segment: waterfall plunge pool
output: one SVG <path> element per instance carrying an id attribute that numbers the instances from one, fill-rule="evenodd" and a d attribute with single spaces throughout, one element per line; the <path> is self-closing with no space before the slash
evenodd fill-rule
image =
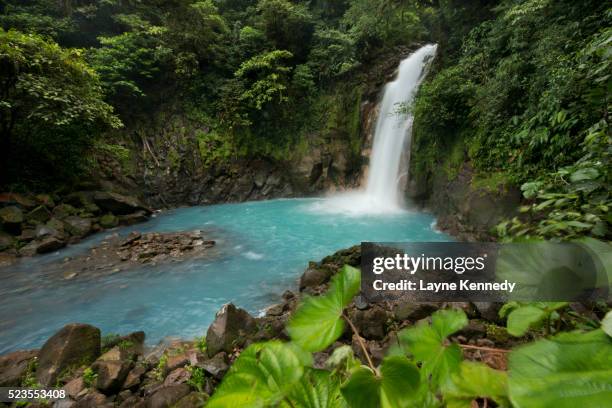
<path id="1" fill-rule="evenodd" d="M 0 270 L 3 282 L 0 292 L 0 354 L 19 349 L 40 347 L 46 339 L 66 323 L 75 322 L 89 323 L 100 328 L 104 334 L 145 330 L 148 344 L 153 344 L 168 336 L 191 338 L 203 335 L 221 305 L 230 301 L 256 315 L 266 307 L 279 301 L 282 293 L 287 289 L 296 290 L 298 279 L 311 260 L 318 260 L 338 250 L 367 241 L 448 241 L 449 237 L 433 229 L 434 219 L 431 215 L 409 210 L 369 214 L 365 212 L 343 214 L 328 211 L 330 198 L 287 199 L 183 208 L 164 212 L 146 223 L 97 234 L 79 243 L 52 254 L 25 259 L 15 265 Z M 151 232 L 188 231 L 200 228 L 209 238 L 217 241 L 218 256 L 156 266 L 145 266 L 87 280 L 73 279 L 67 280 L 48 269 L 49 264 L 88 250 L 114 231 L 124 236 L 132 231 Z"/>

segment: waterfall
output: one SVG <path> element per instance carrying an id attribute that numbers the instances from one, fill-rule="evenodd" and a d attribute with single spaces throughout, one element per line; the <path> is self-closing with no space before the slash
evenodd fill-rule
<path id="1" fill-rule="evenodd" d="M 403 211 L 403 200 L 401 196 L 400 181 L 405 181 L 406 172 L 400 173 L 402 168 L 407 169 L 409 163 L 402 163 L 402 157 L 410 148 L 413 117 L 411 113 L 396 113 L 401 103 L 410 106 L 431 61 L 435 55 L 437 45 L 425 45 L 401 61 L 396 78 L 385 86 L 376 125 L 367 181 L 361 190 L 353 191 L 336 195 L 316 205 L 314 209 L 318 211 L 359 215 L 366 214 L 394 213 Z"/>
<path id="2" fill-rule="evenodd" d="M 399 206 L 402 202 L 399 193 L 398 179 L 400 171 L 402 153 L 410 149 L 411 130 L 413 119 L 412 114 L 400 114 L 396 112 L 400 103 L 411 104 L 431 58 L 435 55 L 436 45 L 426 45 L 415 52 L 401 62 L 399 68 L 397 78 L 386 85 L 377 120 L 366 190 L 366 195 L 371 197 L 373 201 L 385 206 Z"/>

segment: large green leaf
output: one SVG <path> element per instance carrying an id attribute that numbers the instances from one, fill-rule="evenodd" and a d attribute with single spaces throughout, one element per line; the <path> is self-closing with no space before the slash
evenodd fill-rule
<path id="1" fill-rule="evenodd" d="M 568 302 L 535 302 L 528 304 L 520 304 L 511 311 L 508 316 L 507 325 L 508 333 L 514 336 L 523 336 L 527 331 L 540 323 L 549 316 L 552 312 L 567 306 Z"/>
<path id="2" fill-rule="evenodd" d="M 231 406 L 252 407 L 262 407 L 275 404 L 282 400 L 293 386 L 301 380 L 304 370 L 300 357 L 292 347 L 277 341 L 254 344 L 245 349 L 234 363 L 206 407 L 218 407 L 222 408 Z"/>
<path id="3" fill-rule="evenodd" d="M 528 305 L 519 307 L 511 312 L 508 317 L 507 324 L 507 329 L 508 333 L 514 336 L 522 336 L 528 331 L 530 327 L 542 321 L 547 316 L 546 312 L 540 308 Z"/>
<path id="4" fill-rule="evenodd" d="M 601 407 L 608 406 L 612 400 L 612 339 L 599 329 L 588 333 L 564 333 L 551 339 L 544 339 L 522 347 L 512 352 L 509 359 L 509 394 L 512 404 L 517 407 L 540 408 L 548 407 L 563 408 L 588 407 Z"/>
<path id="5" fill-rule="evenodd" d="M 467 324 L 467 318 L 464 312 L 460 310 L 440 310 L 432 315 L 432 322 L 430 326 L 425 322 L 421 322 L 415 326 L 401 331 L 398 338 L 408 348 L 408 352 L 414 356 L 415 360 L 422 363 L 421 370 L 425 378 L 431 378 L 431 383 L 434 388 L 445 383 L 458 368 L 461 361 L 461 350 L 455 343 L 448 346 L 444 344 L 446 337 L 459 330 Z"/>
<path id="6" fill-rule="evenodd" d="M 346 407 L 346 403 L 340 392 L 340 381 L 338 377 L 332 375 L 328 370 L 308 369 L 307 370 L 300 382 L 295 385 L 290 392 L 289 397 L 294 406 L 302 408 L 341 408 Z"/>
<path id="7" fill-rule="evenodd" d="M 416 366 L 409 361 L 406 357 L 398 356 L 386 357 L 380 369 L 381 381 L 381 391 L 380 395 L 381 399 L 381 406 L 384 408 L 398 408 L 410 406 L 414 398 L 420 382 L 420 374 Z"/>
<path id="8" fill-rule="evenodd" d="M 507 395 L 507 374 L 502 371 L 495 370 L 481 363 L 465 361 L 461 363 L 459 371 L 452 375 L 451 380 L 445 388 L 443 393 L 447 408 L 472 408 L 472 401 L 478 398 L 487 398 L 496 402 L 498 406 L 508 406 Z"/>
<path id="9" fill-rule="evenodd" d="M 316 297 L 310 297 L 304 300 L 288 324 L 287 329 L 293 341 L 308 351 L 319 351 L 326 348 L 342 335 L 345 327 L 344 322 L 341 317 L 343 311 L 359 291 L 361 282 L 360 270 L 349 266 L 344 266 L 340 272 L 333 277 L 329 290 L 324 295 Z"/>
<path id="10" fill-rule="evenodd" d="M 380 376 L 378 376 L 368 368 L 363 366 L 356 369 L 342 389 L 342 393 L 351 408 L 401 408 L 413 405 L 420 382 L 420 374 L 415 365 L 402 356 L 386 357 L 380 368 Z"/>

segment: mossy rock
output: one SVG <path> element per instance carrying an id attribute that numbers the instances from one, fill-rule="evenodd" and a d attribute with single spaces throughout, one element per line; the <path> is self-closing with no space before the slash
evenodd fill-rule
<path id="1" fill-rule="evenodd" d="M 63 219 L 67 217 L 72 215 L 76 215 L 78 212 L 76 208 L 69 204 L 60 204 L 54 208 L 53 213 L 54 217 L 61 219 Z"/>
<path id="2" fill-rule="evenodd" d="M 106 228 L 112 228 L 117 226 L 119 221 L 117 217 L 115 215 L 111 214 L 106 214 L 101 217 L 100 218 L 99 223 L 101 227 Z"/>
<path id="3" fill-rule="evenodd" d="M 19 207 L 13 206 L 8 206 L 0 209 L 0 221 L 4 224 L 19 224 L 23 222 L 24 218 L 23 213 Z"/>
<path id="4" fill-rule="evenodd" d="M 32 225 L 43 224 L 47 222 L 51 217 L 50 213 L 44 205 L 40 205 L 28 213 L 26 215 L 26 219 L 28 223 Z"/>

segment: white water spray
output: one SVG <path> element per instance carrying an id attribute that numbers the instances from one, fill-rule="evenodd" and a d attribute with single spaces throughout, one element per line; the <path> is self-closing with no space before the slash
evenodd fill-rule
<path id="1" fill-rule="evenodd" d="M 367 183 L 364 189 L 336 195 L 322 202 L 317 203 L 315 210 L 324 212 L 343 213 L 359 215 L 401 212 L 403 209 L 400 191 L 400 182 L 405 182 L 405 173 L 400 174 L 402 166 L 401 160 L 404 152 L 409 151 L 410 147 L 413 118 L 412 114 L 396 113 L 401 104 L 410 105 L 436 51 L 437 45 L 426 45 L 416 51 L 401 62 L 396 79 L 386 85 L 376 125 Z"/>

